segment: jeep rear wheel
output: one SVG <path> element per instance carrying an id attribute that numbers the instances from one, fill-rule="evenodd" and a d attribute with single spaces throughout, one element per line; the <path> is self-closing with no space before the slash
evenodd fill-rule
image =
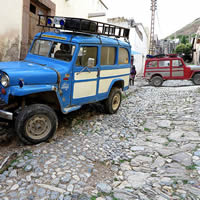
<path id="1" fill-rule="evenodd" d="M 156 87 L 158 87 L 162 86 L 163 82 L 163 80 L 160 76 L 156 76 L 152 78 L 150 82 L 152 83 L 150 84 Z"/>
<path id="2" fill-rule="evenodd" d="M 108 99 L 106 99 L 105 104 L 105 109 L 107 113 L 112 114 L 116 113 L 120 106 L 122 98 L 121 90 L 119 88 L 113 87 L 115 88 L 112 88 L 110 93 Z"/>
<path id="3" fill-rule="evenodd" d="M 57 117 L 54 111 L 48 106 L 40 104 L 35 104 L 27 107 L 22 110 L 17 117 L 15 123 L 16 132 L 23 143 L 33 144 L 37 144 L 46 141 L 52 137 L 56 131 L 57 127 L 58 121 Z"/>
<path id="4" fill-rule="evenodd" d="M 192 79 L 192 82 L 196 85 L 200 85 L 200 74 L 198 73 L 199 74 L 195 74 Z"/>

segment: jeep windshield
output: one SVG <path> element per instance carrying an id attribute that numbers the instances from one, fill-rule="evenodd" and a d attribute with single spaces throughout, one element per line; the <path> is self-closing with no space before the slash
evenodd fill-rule
<path id="1" fill-rule="evenodd" d="M 36 40 L 33 45 L 31 50 L 30 53 L 36 55 L 47 57 L 55 59 L 63 60 L 68 62 L 71 61 L 74 53 L 75 47 L 74 45 L 63 43 L 51 41 L 43 40 Z"/>

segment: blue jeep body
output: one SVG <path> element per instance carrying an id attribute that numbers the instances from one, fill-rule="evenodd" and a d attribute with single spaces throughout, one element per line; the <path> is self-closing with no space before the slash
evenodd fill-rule
<path id="1" fill-rule="evenodd" d="M 64 115 L 79 108 L 84 104 L 100 101 L 108 99 L 109 96 L 113 87 L 116 87 L 124 91 L 128 89 L 129 85 L 130 62 L 131 48 L 129 43 L 115 38 L 111 38 L 104 36 L 98 36 L 94 34 L 80 34 L 69 32 L 43 32 L 36 35 L 25 59 L 26 60 L 13 62 L 0 62 L 0 72 L 2 81 L 9 78 L 7 87 L 0 84 L 1 95 L 0 96 L 2 104 L 0 112 L 0 117 L 9 120 L 15 120 L 15 111 L 18 110 L 17 115 L 22 110 L 32 104 L 45 104 L 56 110 L 60 110 Z M 49 52 L 47 56 L 39 55 L 32 53 L 33 46 L 38 40 L 41 42 L 49 41 L 49 51 L 51 51 L 52 46 L 58 43 L 70 45 L 73 47 L 73 54 L 70 61 L 62 60 L 49 56 L 51 52 Z M 95 66 L 91 67 L 85 66 L 77 66 L 76 63 L 82 47 L 84 48 L 95 47 L 97 50 L 97 54 Z M 107 47 L 113 47 L 115 50 L 115 63 L 111 65 L 101 65 L 101 49 L 106 46 Z M 123 51 L 127 51 L 128 58 L 126 62 L 121 64 L 118 62 L 119 58 L 119 51 L 120 47 Z"/>

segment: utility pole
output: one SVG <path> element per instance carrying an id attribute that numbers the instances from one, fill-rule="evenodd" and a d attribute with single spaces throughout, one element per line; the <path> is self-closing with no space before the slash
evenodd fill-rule
<path id="1" fill-rule="evenodd" d="M 154 35 L 155 19 L 155 13 L 157 9 L 157 0 L 151 0 L 151 6 L 150 10 L 152 11 L 151 22 L 150 38 L 149 54 L 152 55 L 155 53 L 155 48 Z"/>

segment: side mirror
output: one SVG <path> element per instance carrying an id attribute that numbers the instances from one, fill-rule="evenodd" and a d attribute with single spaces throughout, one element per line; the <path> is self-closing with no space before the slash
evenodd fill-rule
<path id="1" fill-rule="evenodd" d="M 87 67 L 89 68 L 93 68 L 95 65 L 95 59 L 93 58 L 88 58 L 88 62 Z"/>

